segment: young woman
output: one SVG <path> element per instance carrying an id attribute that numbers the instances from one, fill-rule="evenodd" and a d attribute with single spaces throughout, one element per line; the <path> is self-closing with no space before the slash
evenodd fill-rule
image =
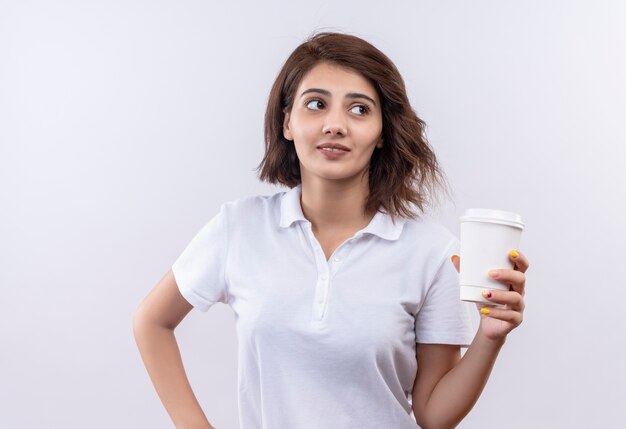
<path id="1" fill-rule="evenodd" d="M 424 124 L 411 109 L 402 78 L 393 63 L 379 50 L 359 37 L 337 33 L 319 33 L 299 46 L 286 61 L 271 90 L 265 118 L 266 153 L 259 167 L 261 180 L 286 185 L 291 190 L 268 196 L 252 196 L 224 203 L 216 214 L 197 234 L 134 315 L 134 332 L 145 366 L 164 405 L 177 428 L 211 428 L 189 385 L 173 331 L 193 307 L 205 312 L 218 301 L 229 305 L 235 313 L 238 338 L 239 419 L 242 429 L 297 429 L 434 428 L 454 428 L 472 408 L 484 387 L 507 334 L 523 321 L 526 257 L 515 249 L 509 254 L 515 269 L 497 269 L 498 280 L 510 286 L 510 291 L 492 291 L 487 298 L 506 307 L 482 306 L 478 332 L 473 331 L 466 303 L 459 301 L 458 276 L 458 239 L 445 228 L 414 213 L 411 205 L 423 212 L 440 185 L 445 188 L 445 180 L 424 133 Z M 461 359 L 460 347 L 469 347 Z"/>

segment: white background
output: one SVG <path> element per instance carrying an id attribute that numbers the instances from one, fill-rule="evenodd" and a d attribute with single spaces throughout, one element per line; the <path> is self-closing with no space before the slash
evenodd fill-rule
<path id="1" fill-rule="evenodd" d="M 525 322 L 510 335 L 481 398 L 459 428 L 622 428 L 626 388 L 623 305 L 626 295 L 624 276 L 626 121 L 626 3 L 619 1 L 395 1 L 306 2 L 96 1 L 19 1 L 0 1 L 0 426 L 8 428 L 169 428 L 173 426 L 148 377 L 133 339 L 131 323 L 134 310 L 223 201 L 286 190 L 259 183 L 254 172 L 263 155 L 263 117 L 269 89 L 288 54 L 315 30 L 337 30 L 362 36 L 393 59 L 404 77 L 413 107 L 428 125 L 427 135 L 454 189 L 454 198 L 431 214 L 458 235 L 458 217 L 471 206 L 520 212 L 526 225 L 520 248 L 529 258 Z M 176 331 L 190 381 L 211 423 L 219 428 L 237 428 L 236 339 L 232 309 L 219 303 L 206 314 L 193 310 Z"/>

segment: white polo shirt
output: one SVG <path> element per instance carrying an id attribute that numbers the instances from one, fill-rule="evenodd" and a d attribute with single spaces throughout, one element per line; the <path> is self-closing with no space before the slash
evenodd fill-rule
<path id="1" fill-rule="evenodd" d="M 247 197 L 223 203 L 219 212 L 195 236 L 171 267 L 181 293 L 197 310 L 206 311 L 217 302 L 228 304 L 235 313 L 238 342 L 238 384 L 240 429 L 406 429 L 418 427 L 412 414 L 411 395 L 417 369 L 415 351 L 415 342 L 469 345 L 474 335 L 468 304 L 459 300 L 458 274 L 449 259 L 453 253 L 459 254 L 459 240 L 442 225 L 422 219 L 397 219 L 395 225 L 388 214 L 379 211 L 367 226 L 342 243 L 328 261 L 300 207 L 301 185 L 273 195 Z"/>

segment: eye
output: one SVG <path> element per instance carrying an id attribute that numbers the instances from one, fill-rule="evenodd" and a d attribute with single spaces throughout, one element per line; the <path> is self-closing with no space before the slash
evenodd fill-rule
<path id="1" fill-rule="evenodd" d="M 354 113 L 357 113 L 357 115 L 364 116 L 368 114 L 370 110 L 368 106 L 364 105 L 356 105 L 350 110 L 359 109 L 363 109 Z"/>
<path id="2" fill-rule="evenodd" d="M 311 99 L 313 100 L 309 100 L 306 104 L 306 107 L 312 110 L 320 110 L 316 107 L 319 107 L 317 103 L 319 103 L 323 105 L 322 101 L 321 101 L 317 99 Z M 313 106 L 315 107 L 312 107 Z"/>

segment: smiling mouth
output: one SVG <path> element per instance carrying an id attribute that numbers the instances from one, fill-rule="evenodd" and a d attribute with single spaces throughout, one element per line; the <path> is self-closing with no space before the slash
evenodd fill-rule
<path id="1" fill-rule="evenodd" d="M 320 150 L 332 152 L 347 152 L 347 150 L 340 149 L 336 148 L 320 148 Z"/>

